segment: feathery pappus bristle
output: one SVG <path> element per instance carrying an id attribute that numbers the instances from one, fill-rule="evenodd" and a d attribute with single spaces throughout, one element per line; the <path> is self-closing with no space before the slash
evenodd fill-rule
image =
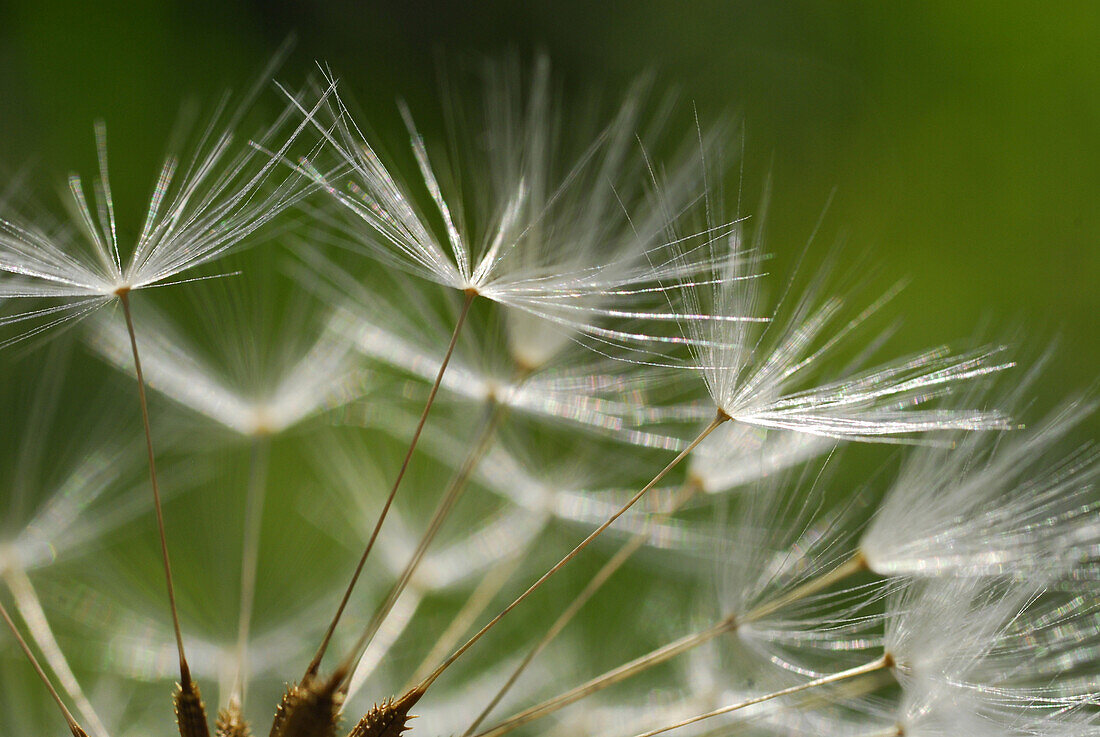
<path id="1" fill-rule="evenodd" d="M 1035 426 L 1015 431 L 1000 439 L 967 434 L 954 449 L 920 448 L 908 458 L 860 545 L 872 569 L 889 575 L 978 575 L 1030 577 L 1056 570 L 1073 570 L 1075 575 L 1095 578 L 1100 531 L 1096 516 L 1099 501 L 1096 490 L 1100 458 L 1090 443 L 1058 456 L 1058 443 L 1096 411 L 1096 401 L 1074 400 Z"/>
<path id="2" fill-rule="evenodd" d="M 48 307 L 37 306 L 0 318 L 0 326 L 30 324 L 0 346 L 22 340 L 59 325 L 81 319 L 112 300 L 136 290 L 205 278 L 209 275 L 175 278 L 221 257 L 309 193 L 314 185 L 299 172 L 279 175 L 277 157 L 287 154 L 310 118 L 291 127 L 291 105 L 273 123 L 258 131 L 251 146 L 237 141 L 237 127 L 268 75 L 266 71 L 255 88 L 243 96 L 238 107 L 230 107 L 231 95 L 224 95 L 205 128 L 196 133 L 192 151 L 185 157 L 172 156 L 165 161 L 157 177 L 138 235 L 129 249 L 121 243 L 108 172 L 106 126 L 99 121 L 94 128 L 99 168 L 90 196 L 78 174 L 68 176 L 69 198 L 64 202 L 72 221 L 71 227 L 51 229 L 15 214 L 0 213 L 0 276 L 0 298 L 46 300 Z M 273 146 L 278 154 L 273 158 L 260 151 Z"/>
<path id="3" fill-rule="evenodd" d="M 726 237 L 708 237 L 688 251 L 704 248 L 715 253 L 710 277 L 699 284 L 688 280 L 680 284 L 675 296 L 685 305 L 679 324 L 691 356 L 682 363 L 655 362 L 700 374 L 713 404 L 698 410 L 698 419 L 708 419 L 716 409 L 732 420 L 760 427 L 790 430 L 828 438 L 869 442 L 912 442 L 918 435 L 955 430 L 996 430 L 1010 427 L 1008 419 L 997 411 L 922 408 L 929 401 L 960 386 L 1014 366 L 997 347 L 956 355 L 939 348 L 890 362 L 874 368 L 847 367 L 839 377 L 815 377 L 816 367 L 838 349 L 865 320 L 882 306 L 883 299 L 842 322 L 844 299 L 819 297 L 823 277 L 793 304 L 780 303 L 768 325 L 760 326 L 738 317 L 761 310 L 760 282 L 746 277 L 758 272 L 763 244 L 744 246 L 738 230 Z"/>
<path id="4" fill-rule="evenodd" d="M 550 89 L 548 60 L 539 56 L 529 79 L 521 77 L 517 64 L 487 66 L 483 112 L 470 115 L 472 130 L 452 131 L 452 136 L 492 141 L 492 145 L 457 148 L 446 159 L 453 167 L 440 171 L 424 139 L 406 106 L 401 107 L 419 182 L 403 181 L 369 144 L 338 93 L 315 124 L 341 164 L 351 169 L 348 181 L 333 180 L 312 169 L 314 179 L 342 205 L 349 219 L 332 223 L 345 232 L 346 242 L 391 266 L 468 295 L 479 295 L 507 307 L 507 331 L 516 359 L 538 367 L 579 335 L 604 343 L 648 343 L 664 339 L 632 331 L 629 326 L 648 320 L 667 320 L 664 282 L 704 270 L 706 263 L 653 263 L 659 246 L 663 245 L 668 211 L 679 212 L 695 198 L 694 156 L 682 156 L 666 168 L 660 202 L 647 187 L 651 164 L 636 137 L 661 137 L 664 116 L 645 122 L 640 85 L 632 91 L 609 121 L 576 145 L 575 140 L 594 128 L 574 121 L 564 127 Z M 458 197 L 468 181 L 477 189 L 473 198 Z M 326 90 L 337 85 L 331 72 L 325 72 Z"/>

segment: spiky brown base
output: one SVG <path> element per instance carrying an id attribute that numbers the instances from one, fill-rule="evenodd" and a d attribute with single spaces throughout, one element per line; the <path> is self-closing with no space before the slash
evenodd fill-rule
<path id="1" fill-rule="evenodd" d="M 337 691 L 332 683 L 311 679 L 289 688 L 278 706 L 270 737 L 334 737 L 340 721 L 340 709 L 343 702 L 343 695 Z"/>
<path id="2" fill-rule="evenodd" d="M 408 721 L 416 716 L 409 716 L 409 711 L 423 695 L 423 691 L 415 689 L 396 699 L 388 699 L 375 706 L 364 716 L 347 737 L 397 737 L 409 729 Z"/>
<path id="3" fill-rule="evenodd" d="M 181 737 L 209 737 L 209 728 L 205 708 L 197 684 L 193 681 L 189 681 L 185 684 L 179 685 L 174 696 L 176 718 Z"/>

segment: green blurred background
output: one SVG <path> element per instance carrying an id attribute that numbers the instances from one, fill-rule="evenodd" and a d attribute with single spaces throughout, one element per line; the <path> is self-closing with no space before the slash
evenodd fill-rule
<path id="1" fill-rule="evenodd" d="M 107 120 L 113 191 L 121 213 L 140 215 L 183 100 L 210 100 L 228 86 L 243 88 L 290 33 L 298 42 L 278 78 L 298 86 L 319 60 L 329 63 L 380 134 L 396 133 L 394 100 L 404 96 L 415 110 L 432 108 L 442 68 L 462 60 L 544 50 L 571 95 L 597 89 L 613 101 L 640 73 L 655 72 L 659 88 L 679 89 L 687 112 L 694 101 L 704 122 L 732 113 L 745 123 L 743 182 L 751 204 L 769 174 L 775 187 L 767 222 L 780 276 L 791 265 L 825 210 L 820 245 L 842 240 L 887 282 L 907 277 L 910 283 L 888 310 L 905 321 L 894 346 L 900 351 L 955 341 L 966 347 L 976 339 L 1020 342 L 1032 356 L 1057 339 L 1058 350 L 1039 388 L 1041 408 L 1095 383 L 1100 352 L 1100 207 L 1100 5 L 1093 3 L 854 3 L 628 2 L 350 2 L 251 3 L 207 0 L 135 4 L 118 0 L 84 3 L 43 0 L 0 4 L 0 167 L 28 172 L 46 190 L 59 188 L 67 171 L 95 171 L 92 121 Z M 188 624 L 232 629 L 235 571 L 226 570 L 221 600 L 184 601 Z M 173 526 L 200 531 L 219 513 L 226 530 L 239 528 L 237 503 L 220 488 L 208 493 L 192 520 L 176 514 Z M 118 544 L 140 546 L 148 602 L 160 595 L 154 540 L 143 527 Z M 219 559 L 180 555 L 182 589 L 200 591 Z M 52 607 L 81 608 L 63 569 L 44 583 Z M 6 681 L 0 704 L 20 703 L 17 693 L 39 693 L 28 678 Z M 401 447 L 396 441 L 381 446 L 378 478 L 388 478 Z M 351 550 L 334 553 L 323 586 L 342 577 Z M 632 607 L 630 579 L 601 612 Z M 272 493 L 290 497 L 296 468 L 282 469 Z M 239 487 L 247 473 L 239 457 L 236 462 L 219 486 Z M 34 363 L 0 367 L 0 381 L 15 383 Z M 92 360 L 82 382 L 92 384 L 113 373 Z M 433 466 L 414 471 L 429 484 L 448 472 Z M 15 425 L 4 417 L 0 432 L 8 448 Z M 286 560 L 319 541 L 291 543 Z M 280 96 L 272 89 L 263 104 L 277 110 Z M 284 606 L 277 593 L 268 596 L 268 612 Z M 236 540 L 226 538 L 221 553 L 235 556 Z M 667 632 L 655 625 L 650 639 L 659 644 Z M 286 541 L 302 533 L 289 518 Z M 83 398 L 64 396 L 61 407 L 77 405 Z M 64 645 L 79 649 L 78 637 L 70 634 Z M 120 392 L 133 388 L 115 376 Z"/>
<path id="2" fill-rule="evenodd" d="M 1096 3 L 972 2 L 881 3 L 667 1 L 593 2 L 350 2 L 98 2 L 92 4 L 43 0 L 0 4 L 0 160 L 10 168 L 31 161 L 52 182 L 69 170 L 93 171 L 92 121 L 99 116 L 108 122 L 115 194 L 124 206 L 141 207 L 182 100 L 190 94 L 208 100 L 226 85 L 242 86 L 289 33 L 299 42 L 279 77 L 297 84 L 317 59 L 330 63 L 373 123 L 384 131 L 399 95 L 421 110 L 439 88 L 440 68 L 457 60 L 545 49 L 568 89 L 622 90 L 640 72 L 651 71 L 696 104 L 704 121 L 732 111 L 745 121 L 746 188 L 773 174 L 775 195 L 769 218 L 773 246 L 783 257 L 803 243 L 832 194 L 822 241 L 842 237 L 856 249 L 868 252 L 889 278 L 910 277 L 912 283 L 895 304 L 913 346 L 974 337 L 977 325 L 988 325 L 984 335 L 1015 334 L 1037 347 L 1058 335 L 1062 344 L 1049 384 L 1063 391 L 1088 385 L 1097 378 L 1100 259 L 1100 8 Z"/>

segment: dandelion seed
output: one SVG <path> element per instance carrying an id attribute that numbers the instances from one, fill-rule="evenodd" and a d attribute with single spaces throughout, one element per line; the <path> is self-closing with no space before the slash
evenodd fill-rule
<path id="1" fill-rule="evenodd" d="M 999 360 L 1000 349 L 983 349 L 954 357 L 940 348 L 869 369 L 848 371 L 844 376 L 805 388 L 814 369 L 881 305 L 874 304 L 847 322 L 840 322 L 843 302 L 840 298 L 820 300 L 814 287 L 792 306 L 779 305 L 788 315 L 779 316 L 762 329 L 735 317 L 756 310 L 761 301 L 759 282 L 744 278 L 758 270 L 760 244 L 744 249 L 737 233 L 721 242 L 709 238 L 705 245 L 715 251 L 713 272 L 701 285 L 685 282 L 677 293 L 690 317 L 679 321 L 691 355 L 684 368 L 700 373 L 713 403 L 724 416 L 747 425 L 796 431 L 826 438 L 888 443 L 933 431 L 1006 429 L 1009 424 L 999 412 L 920 408 L 928 401 L 968 381 L 1007 369 L 1013 363 Z M 713 409 L 698 409 L 696 418 L 704 419 Z M 683 418 L 691 413 L 681 408 L 676 415 Z"/>
<path id="2" fill-rule="evenodd" d="M 108 173 L 106 128 L 98 122 L 95 131 L 100 170 L 90 199 L 79 176 L 69 176 L 70 206 L 74 218 L 72 230 L 47 230 L 40 225 L 15 218 L 0 218 L 0 272 L 9 276 L 0 281 L 0 297 L 11 299 L 37 298 L 62 301 L 59 305 L 17 312 L 4 318 L 0 325 L 38 323 L 5 343 L 21 340 L 58 325 L 87 316 L 92 311 L 132 291 L 175 283 L 172 278 L 223 256 L 310 191 L 310 183 L 297 172 L 272 185 L 274 162 L 249 146 L 234 155 L 234 128 L 245 106 L 234 112 L 227 111 L 228 94 L 199 138 L 192 158 L 182 161 L 172 157 L 164 163 L 152 193 L 143 224 L 124 267 Z M 256 137 L 257 145 L 276 143 L 280 154 L 288 151 L 307 123 L 303 122 L 288 134 L 284 133 L 291 107 Z"/>
<path id="3" fill-rule="evenodd" d="M 162 167 L 147 210 L 144 224 L 123 267 L 109 177 L 105 126 L 100 122 L 95 126 L 99 169 L 92 199 L 85 195 L 82 179 L 73 174 L 68 181 L 76 229 L 83 237 L 56 239 L 37 226 L 0 218 L 0 273 L 12 276 L 0 283 L 0 297 L 62 299 L 61 305 L 28 310 L 5 318 L 2 325 L 30 321 L 38 325 L 5 343 L 21 340 L 68 321 L 79 319 L 116 298 L 122 306 L 130 339 L 145 434 L 149 470 L 168 597 L 179 652 L 180 686 L 175 698 L 177 718 L 183 737 L 201 737 L 208 732 L 201 697 L 188 669 L 177 611 L 141 363 L 130 305 L 131 291 L 172 284 L 172 278 L 226 253 L 311 190 L 308 182 L 297 171 L 271 187 L 270 173 L 310 120 L 310 115 L 280 144 L 275 158 L 260 157 L 257 149 L 281 136 L 293 107 L 259 135 L 257 144 L 231 156 L 233 130 L 258 90 L 259 84 L 236 111 L 227 114 L 229 96 L 224 97 L 209 125 L 199 136 L 193 157 L 185 163 L 182 176 L 177 178 L 178 160 L 170 158 Z M 228 121 L 226 133 L 216 130 Z"/>
<path id="4" fill-rule="evenodd" d="M 414 433 L 405 461 L 393 488 L 395 493 L 410 456 L 419 438 L 420 429 L 430 407 L 437 390 L 444 380 L 444 371 L 448 366 L 465 319 L 475 296 L 482 294 L 482 289 L 472 286 L 477 279 L 483 278 L 487 279 L 492 270 L 491 264 L 487 261 L 482 261 L 474 273 L 470 273 L 469 260 L 469 251 L 466 250 L 459 233 L 455 228 L 448 208 L 442 200 L 435 180 L 428 167 L 426 155 L 422 155 L 422 148 L 416 145 L 418 136 L 414 135 L 415 147 L 421 167 L 421 171 L 426 180 L 433 199 L 437 202 L 448 230 L 448 235 L 453 253 L 460 272 L 464 273 L 468 277 L 465 282 L 471 286 L 462 288 L 465 298 L 460 316 L 455 322 L 455 326 L 447 352 L 444 353 L 429 394 L 429 398 L 417 429 Z M 525 375 L 538 368 L 538 362 L 546 361 L 559 350 L 561 345 L 569 341 L 560 341 L 554 344 L 554 349 L 541 352 L 538 356 L 533 356 L 530 351 L 525 351 L 519 343 L 514 343 L 515 349 L 512 353 L 516 362 L 519 373 Z M 488 389 L 487 398 L 489 405 L 491 403 L 494 421 L 499 415 L 499 407 L 507 407 L 515 400 L 510 398 L 498 403 L 495 389 L 502 388 L 509 395 L 515 396 L 517 392 L 511 387 L 506 385 L 502 387 L 494 387 Z M 396 189 L 388 192 L 388 199 L 399 203 L 399 208 L 408 208 L 408 203 L 401 199 L 400 193 Z M 317 664 L 323 653 L 324 645 L 307 672 L 316 672 Z M 548 274 L 552 274 L 554 266 L 550 265 L 540 265 L 541 270 Z M 386 511 L 389 507 L 388 499 L 384 509 L 383 517 L 379 518 L 376 526 L 381 526 Z M 452 491 L 454 495 L 460 493 L 460 486 L 452 484 Z M 362 562 L 352 578 L 352 587 L 362 567 Z M 367 553 L 376 536 L 376 532 L 372 532 L 371 541 L 367 543 Z M 499 246 L 495 245 L 490 247 L 488 251 L 495 254 L 491 256 L 496 259 L 495 252 Z M 637 240 L 637 233 L 632 233 L 628 242 L 633 243 Z M 586 414 L 591 417 L 598 417 L 598 412 L 594 415 L 591 409 L 587 409 Z M 607 285 L 602 281 L 597 284 L 602 291 Z M 427 234 L 427 230 L 418 223 L 421 233 Z M 591 267 L 586 265 L 584 270 L 591 273 Z M 497 293 L 495 300 L 504 302 Z M 516 330 L 511 330 L 510 334 L 516 335 Z M 487 283 L 482 283 L 481 287 L 487 287 Z M 443 285 L 449 284 L 444 278 Z M 643 253 L 637 252 L 639 259 Z M 453 280 L 449 285 L 454 286 Z M 544 248 L 541 244 L 537 248 Z M 449 504 L 452 502 L 444 502 L 443 504 Z M 511 244 L 506 247 L 510 250 Z M 475 276 L 482 273 L 484 276 Z M 634 314 L 629 317 L 638 317 Z M 478 462 L 474 459 L 474 465 Z M 578 329 L 573 327 L 574 332 Z M 487 260 L 489 255 L 485 254 Z M 407 350 L 402 351 L 407 354 Z M 486 293 L 487 296 L 493 296 Z"/>
<path id="5" fill-rule="evenodd" d="M 196 346 L 182 337 L 166 319 L 152 312 L 145 327 L 153 338 L 143 342 L 143 371 L 151 386 L 188 408 L 201 413 L 251 440 L 250 478 L 245 499 L 246 513 L 242 548 L 241 599 L 236 650 L 233 661 L 238 669 L 231 689 L 223 688 L 223 719 L 240 721 L 251 664 L 249 641 L 259 556 L 262 514 L 265 501 L 270 436 L 281 434 L 318 412 L 350 401 L 362 392 L 363 374 L 351 364 L 347 347 L 327 333 L 303 351 L 259 345 L 261 339 L 247 314 L 236 315 L 236 323 L 219 307 L 229 300 L 219 300 L 210 319 L 230 355 L 221 357 L 220 364 L 237 368 L 263 365 L 267 380 L 253 376 L 254 382 L 234 380 L 202 360 Z M 109 321 L 99 322 L 92 343 L 110 361 L 124 370 L 134 370 L 128 334 Z M 287 343 L 297 342 L 299 337 L 289 330 L 307 310 L 297 302 L 285 311 L 287 325 L 275 332 Z M 281 367 L 248 352 L 249 345 L 253 352 L 283 358 Z M 269 305 L 257 311 L 271 321 Z"/>
<path id="6" fill-rule="evenodd" d="M 1049 570 L 1072 569 L 1082 576 L 1095 577 L 1100 531 L 1096 518 L 1096 487 L 1100 466 L 1096 450 L 1088 444 L 1054 462 L 1055 445 L 1096 410 L 1096 402 L 1073 401 L 1038 425 L 995 441 L 977 436 L 965 436 L 954 450 L 922 448 L 907 460 L 860 545 L 870 568 L 887 575 L 1011 575 L 1026 579 Z"/>
<path id="7" fill-rule="evenodd" d="M 684 208 L 695 196 L 698 179 L 692 157 L 668 168 L 660 203 L 644 190 L 651 164 L 634 142 L 642 123 L 640 90 L 630 94 L 610 123 L 583 149 L 570 169 L 560 166 L 565 146 L 560 113 L 549 92 L 549 64 L 540 57 L 525 91 L 515 66 L 504 72 L 492 67 L 485 105 L 473 136 L 492 142 L 486 148 L 473 144 L 450 154 L 460 169 L 442 178 L 406 107 L 402 109 L 423 193 L 432 203 L 431 213 L 420 210 L 417 196 L 383 163 L 355 124 L 340 97 L 334 96 L 331 129 L 316 124 L 340 159 L 353 173 L 346 190 L 315 172 L 315 176 L 352 217 L 353 226 L 344 226 L 348 241 L 387 264 L 467 295 L 480 295 L 512 309 L 505 315 L 513 356 L 521 365 L 542 366 L 579 334 L 603 342 L 642 344 L 662 339 L 600 324 L 676 319 L 662 310 L 665 281 L 688 277 L 708 264 L 653 262 L 654 251 L 663 244 L 666 219 Z M 458 198 L 459 184 L 468 180 L 489 185 L 467 201 Z M 660 133 L 663 115 L 649 127 Z M 571 121 L 571 130 L 584 129 Z"/>
<path id="8" fill-rule="evenodd" d="M 357 178 L 348 196 L 331 185 L 326 178 L 307 166 L 321 184 L 372 230 L 366 246 L 382 258 L 436 282 L 462 291 L 466 297 L 406 457 L 332 625 L 306 675 L 314 675 L 407 467 L 474 299 L 479 295 L 529 313 L 549 318 L 575 333 L 597 333 L 608 339 L 633 339 L 628 333 L 597 329 L 560 313 L 602 317 L 662 319 L 663 313 L 624 311 L 586 304 L 585 295 L 632 296 L 661 290 L 651 286 L 654 276 L 670 273 L 649 264 L 646 243 L 652 234 L 627 217 L 608 218 L 623 208 L 623 193 L 605 185 L 604 180 L 617 180 L 631 142 L 633 105 L 624 106 L 622 115 L 587 149 L 576 166 L 563 175 L 556 174 L 548 156 L 554 135 L 546 127 L 545 67 L 537 73 L 528 103 L 509 96 L 489 107 L 518 112 L 515 117 L 526 122 L 517 136 L 493 136 L 493 142 L 516 140 L 517 146 L 504 145 L 490 156 L 489 170 L 504 173 L 484 217 L 482 238 L 474 242 L 457 209 L 446 201 L 424 144 L 407 111 L 403 111 L 420 175 L 446 232 L 446 246 L 432 235 L 430 226 L 354 126 L 338 97 L 332 133 L 322 125 L 316 125 Z M 566 341 L 558 340 L 533 351 L 530 345 L 516 342 L 513 354 L 525 372 L 551 357 Z M 549 296 L 570 301 L 551 310 L 537 308 L 538 299 Z M 492 133 L 510 117 L 490 114 L 485 131 Z M 626 256 L 614 256 L 613 267 L 605 266 L 611 244 Z M 578 207 L 559 214 L 553 211 L 561 203 Z M 662 223 L 664 215 L 649 216 L 649 223 Z M 619 223 L 619 232 L 607 231 L 607 223 Z M 679 264 L 670 272 L 679 275 L 686 269 Z M 649 228 L 653 235 L 660 235 L 660 226 Z M 679 181 L 668 192 L 681 192 Z M 460 486 L 452 485 L 452 493 L 458 495 Z"/>

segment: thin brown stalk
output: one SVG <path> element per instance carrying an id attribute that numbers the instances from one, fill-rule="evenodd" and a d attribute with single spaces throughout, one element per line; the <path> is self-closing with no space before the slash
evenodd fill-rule
<path id="1" fill-rule="evenodd" d="M 354 697 L 373 673 L 376 667 L 385 660 L 396 642 L 402 635 L 414 618 L 424 598 L 424 592 L 416 587 L 412 587 L 403 596 L 399 597 L 391 612 L 385 619 L 375 636 L 359 657 L 345 683 L 338 685 L 346 701 Z M 341 664 L 336 673 L 343 673 L 349 666 Z"/>
<path id="2" fill-rule="evenodd" d="M 107 729 L 87 698 L 60 647 L 54 635 L 33 585 L 23 569 L 9 560 L 7 565 L 2 566 L 4 578 L 12 595 L 17 611 L 64 691 L 71 698 L 82 717 L 97 737 L 106 737 Z"/>
<path id="3" fill-rule="evenodd" d="M 699 491 L 699 485 L 692 478 L 685 482 L 664 511 L 647 521 L 646 525 L 617 551 L 574 599 L 542 637 L 528 652 L 494 696 L 463 734 L 462 737 L 470 737 L 499 703 L 530 664 L 566 626 L 591 598 L 630 557 L 646 543 L 651 524 L 663 522 Z"/>
<path id="4" fill-rule="evenodd" d="M 893 659 L 887 654 L 872 662 L 784 689 L 752 698 L 730 705 L 637 735 L 634 737 L 652 737 L 685 726 L 771 700 L 869 674 L 892 667 Z"/>
<path id="5" fill-rule="evenodd" d="M 478 733 L 476 737 L 496 737 L 562 708 L 647 669 L 657 665 L 703 644 L 737 628 L 737 622 L 732 616 L 706 629 L 687 635 L 603 674 L 566 692 L 520 712 L 491 728 Z"/>
<path id="6" fill-rule="evenodd" d="M 491 729 L 478 733 L 475 737 L 495 737 L 566 706 L 650 668 L 699 645 L 724 632 L 733 630 L 741 623 L 758 620 L 765 616 L 861 571 L 867 570 L 866 561 L 860 553 L 856 553 L 846 561 L 825 574 L 809 580 L 776 599 L 763 603 L 743 615 L 731 615 L 711 628 L 682 638 L 627 663 L 566 692 L 527 709 L 507 719 Z"/>
<path id="7" fill-rule="evenodd" d="M 350 673 L 352 667 L 376 634 L 397 601 L 408 585 L 427 551 L 465 489 L 473 473 L 491 446 L 497 428 L 507 413 L 507 405 L 490 400 L 486 409 L 486 415 L 477 439 L 460 467 L 452 477 L 431 518 L 428 525 L 410 559 L 368 624 L 341 669 Z"/>
<path id="8" fill-rule="evenodd" d="M 896 682 L 888 671 L 878 671 L 863 677 L 835 684 L 829 689 L 820 691 L 808 690 L 792 696 L 781 708 L 801 713 L 828 708 L 860 698 Z M 705 732 L 695 732 L 702 737 L 726 737 L 743 734 L 751 728 L 752 721 L 757 715 L 745 715 L 744 721 L 734 723 L 729 721 L 709 726 Z M 697 698 L 688 697 L 673 707 L 676 712 L 696 711 L 714 699 L 714 694 L 703 694 Z M 653 714 L 651 710 L 646 716 L 633 718 L 628 729 L 624 725 L 623 732 L 632 732 L 652 728 Z M 892 731 L 858 735 L 858 737 L 900 737 L 899 733 Z M 566 720 L 562 723 L 568 731 L 570 723 Z M 700 706 L 688 706 L 696 703 Z"/>
<path id="9" fill-rule="evenodd" d="M 117 294 L 122 306 L 129 335 L 138 387 L 140 405 L 144 429 L 152 490 L 168 596 L 179 659 L 181 682 L 185 687 L 192 682 L 189 667 L 186 660 L 178 614 L 173 580 L 166 538 L 164 519 L 155 461 L 145 386 L 131 311 L 128 290 L 120 290 Z"/>
<path id="10" fill-rule="evenodd" d="M 432 647 L 403 689 L 409 691 L 430 673 L 435 663 L 439 662 L 460 640 L 513 574 L 524 557 L 521 550 L 498 562 L 488 571 L 462 607 L 444 631 L 436 640 Z"/>
<path id="11" fill-rule="evenodd" d="M 11 631 L 27 658 L 59 708 L 72 734 L 76 737 L 87 737 L 86 733 L 75 719 L 64 703 L 62 699 L 24 639 L 2 603 L 0 601 L 0 614 Z"/>
<path id="12" fill-rule="evenodd" d="M 573 559 L 657 484 L 709 435 L 724 422 L 730 419 L 727 414 L 719 412 L 711 423 L 685 448 L 624 505 L 537 580 L 524 592 L 455 651 L 448 659 L 444 661 L 418 686 L 418 690 L 424 691 L 449 667 L 510 612 L 553 575 Z"/>
<path id="13" fill-rule="evenodd" d="M 303 684 L 315 677 L 333 634 L 343 613 L 375 542 L 408 467 L 444 375 L 458 340 L 459 335 L 474 299 L 478 295 L 473 290 L 467 293 L 446 351 L 405 455 L 397 475 L 373 529 L 367 544 L 333 618 L 312 661 L 307 668 L 302 680 Z"/>

